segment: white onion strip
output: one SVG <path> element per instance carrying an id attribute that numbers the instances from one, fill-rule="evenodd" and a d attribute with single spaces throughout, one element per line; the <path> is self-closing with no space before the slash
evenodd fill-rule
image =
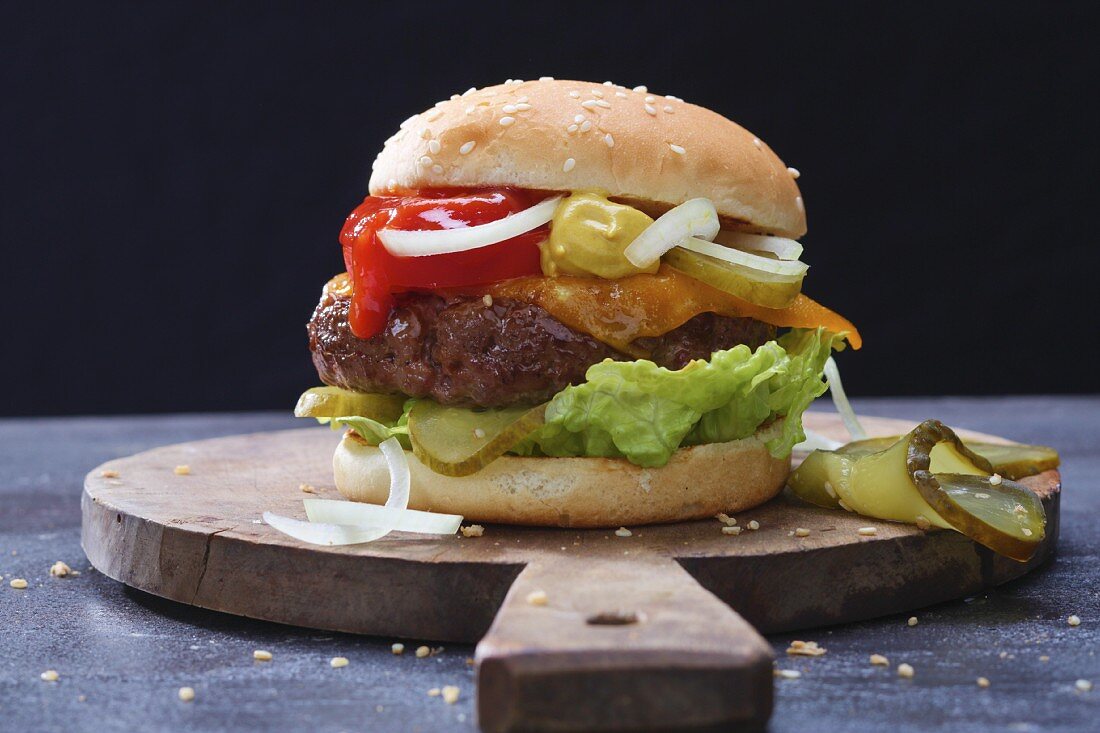
<path id="1" fill-rule="evenodd" d="M 268 512 L 263 513 L 264 521 L 277 530 L 306 543 L 331 546 L 358 544 L 373 541 L 384 537 L 397 528 L 399 513 L 407 510 L 411 485 L 411 476 L 407 459 L 397 438 L 390 437 L 378 445 L 386 461 L 390 472 L 390 491 L 385 507 L 393 511 L 385 512 L 376 523 L 360 525 L 321 523 L 298 520 Z"/>
<path id="2" fill-rule="evenodd" d="M 624 250 L 625 257 L 635 266 L 641 268 L 649 267 L 670 249 L 683 243 L 691 237 L 701 237 L 707 240 L 713 239 L 720 230 L 720 223 L 715 207 L 709 199 L 697 198 L 689 200 L 665 213 L 639 234 Z"/>
<path id="3" fill-rule="evenodd" d="M 750 234 L 741 232 L 723 231 L 713 240 L 717 243 L 744 251 L 751 252 L 764 252 L 772 254 L 782 260 L 798 260 L 803 252 L 803 245 L 795 240 L 780 237 Z"/>
<path id="4" fill-rule="evenodd" d="M 387 251 L 394 256 L 405 257 L 419 257 L 467 251 L 495 244 L 528 232 L 551 221 L 562 196 L 547 199 L 529 208 L 489 223 L 470 227 L 423 231 L 407 231 L 384 229 L 378 231 L 378 237 Z"/>
<path id="5" fill-rule="evenodd" d="M 859 421 L 844 391 L 838 368 L 833 358 L 829 357 L 825 363 L 824 371 L 829 387 L 830 394 L 837 410 L 852 440 L 865 440 L 868 436 Z"/>
<path id="6" fill-rule="evenodd" d="M 390 520 L 390 514 L 397 516 L 394 531 L 444 535 L 457 533 L 463 517 L 459 515 L 438 513 L 408 509 L 402 511 L 378 505 L 351 501 L 316 499 L 305 499 L 304 503 L 307 516 L 311 522 L 350 525 L 371 525 Z"/>
<path id="7" fill-rule="evenodd" d="M 778 276 L 794 278 L 804 276 L 809 267 L 804 262 L 777 260 L 753 254 L 697 238 L 689 238 L 680 244 L 683 248 L 691 251 L 755 270 Z"/>

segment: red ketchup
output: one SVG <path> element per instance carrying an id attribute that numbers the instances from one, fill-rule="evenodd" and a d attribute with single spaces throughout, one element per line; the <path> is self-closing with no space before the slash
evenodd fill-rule
<path id="1" fill-rule="evenodd" d="M 349 215 L 340 234 L 345 264 L 352 284 L 352 296 L 349 318 L 350 329 L 359 338 L 368 338 L 383 330 L 393 303 L 393 293 L 421 289 L 428 290 L 493 283 L 518 277 L 541 274 L 539 244 L 549 236 L 547 225 L 499 243 L 468 251 L 418 257 L 401 257 L 389 254 L 375 233 L 382 229 L 414 231 L 462 228 L 488 223 L 528 208 L 538 202 L 539 197 L 523 190 L 505 188 L 473 191 L 427 190 L 401 196 L 369 197 Z"/>

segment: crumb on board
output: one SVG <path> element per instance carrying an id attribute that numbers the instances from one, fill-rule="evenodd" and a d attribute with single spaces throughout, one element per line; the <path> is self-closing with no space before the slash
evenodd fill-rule
<path id="1" fill-rule="evenodd" d="M 794 530 L 794 536 L 802 538 L 810 536 L 810 530 L 803 527 L 799 527 Z"/>
<path id="2" fill-rule="evenodd" d="M 20 590 L 28 588 L 28 583 L 25 579 L 19 578 L 13 578 L 9 583 L 10 587 L 14 589 Z"/>
<path id="3" fill-rule="evenodd" d="M 469 538 L 474 537 L 483 537 L 485 529 L 483 525 L 477 524 L 473 524 L 471 525 L 463 526 L 459 529 L 464 538 L 465 537 Z"/>
<path id="4" fill-rule="evenodd" d="M 174 474 L 178 476 L 186 476 L 191 474 L 191 470 L 190 466 L 185 464 L 181 464 L 176 466 L 173 470 Z"/>
<path id="5" fill-rule="evenodd" d="M 41 680 L 48 682 L 57 682 L 60 677 L 59 673 L 55 670 L 45 670 L 47 671 L 42 672 L 40 676 Z"/>
<path id="6" fill-rule="evenodd" d="M 404 644 L 400 643 L 393 643 L 391 646 L 391 653 L 395 655 L 402 655 L 405 650 Z"/>
<path id="7" fill-rule="evenodd" d="M 1074 614 L 1075 615 L 1071 615 L 1067 618 L 1067 622 L 1069 626 L 1074 627 L 1081 625 L 1081 620 L 1078 615 Z"/>
<path id="8" fill-rule="evenodd" d="M 526 601 L 529 605 L 536 606 L 546 606 L 549 600 L 548 595 L 543 589 L 538 589 L 529 593 L 526 597 Z"/>
<path id="9" fill-rule="evenodd" d="M 631 537 L 633 533 L 627 527 L 621 527 L 616 530 L 614 534 L 619 537 Z"/>
<path id="10" fill-rule="evenodd" d="M 316 488 L 312 485 L 307 483 L 299 483 L 299 490 L 305 493 L 312 494 L 316 494 L 317 492 Z"/>
<path id="11" fill-rule="evenodd" d="M 879 654 L 871 654 L 869 658 L 869 663 L 874 666 L 889 666 L 889 661 L 887 657 L 883 655 Z"/>
<path id="12" fill-rule="evenodd" d="M 259 649 L 253 651 L 253 656 L 254 660 L 261 661 L 270 661 L 273 659 L 273 655 L 270 651 Z"/>
<path id="13" fill-rule="evenodd" d="M 120 477 L 119 471 L 115 470 L 108 469 L 101 471 L 100 476 L 107 479 L 116 479 Z"/>
<path id="14" fill-rule="evenodd" d="M 737 536 L 742 532 L 742 528 L 738 526 L 730 526 L 729 525 L 721 527 L 721 532 L 726 535 Z"/>
<path id="15" fill-rule="evenodd" d="M 917 626 L 919 622 L 917 616 L 912 616 L 908 618 L 907 623 L 908 627 L 913 627 Z"/>
<path id="16" fill-rule="evenodd" d="M 910 665 L 906 663 L 898 664 L 897 672 L 900 677 L 906 678 L 910 678 L 914 677 L 915 672 L 914 668 Z"/>
<path id="17" fill-rule="evenodd" d="M 820 656 L 825 654 L 827 650 L 819 646 L 817 642 L 811 641 L 793 640 L 785 652 L 789 655 L 800 656 Z"/>
<path id="18" fill-rule="evenodd" d="M 775 669 L 774 676 L 783 679 L 799 679 L 803 674 L 797 670 L 779 669 Z"/>
<path id="19" fill-rule="evenodd" d="M 460 697 L 460 691 L 458 687 L 453 685 L 443 686 L 442 693 L 443 700 L 448 704 L 454 705 Z"/>
<path id="20" fill-rule="evenodd" d="M 184 702 L 190 702 L 194 700 L 195 696 L 195 690 L 191 687 L 180 687 L 177 694 L 179 699 Z"/>
<path id="21" fill-rule="evenodd" d="M 990 687 L 990 683 L 989 679 L 983 676 L 977 677 L 976 684 L 981 688 L 986 688 Z"/>
<path id="22" fill-rule="evenodd" d="M 331 668 L 342 668 L 348 666 L 349 660 L 345 657 L 333 657 L 329 663 Z"/>
<path id="23" fill-rule="evenodd" d="M 53 577 L 61 577 L 76 576 L 80 574 L 79 571 L 75 571 L 64 562 L 59 560 L 52 565 L 49 570 L 49 574 Z"/>
<path id="24" fill-rule="evenodd" d="M 426 658 L 431 654 L 431 650 L 428 646 L 422 645 L 417 648 L 414 655 L 418 658 Z"/>

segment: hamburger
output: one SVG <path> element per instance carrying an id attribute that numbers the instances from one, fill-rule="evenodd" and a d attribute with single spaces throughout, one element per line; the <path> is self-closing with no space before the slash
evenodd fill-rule
<path id="1" fill-rule="evenodd" d="M 800 259 L 807 218 L 795 171 L 749 131 L 713 111 L 638 87 L 545 78 L 468 90 L 407 119 L 385 144 L 372 166 L 368 197 L 348 216 L 340 235 L 345 270 L 326 284 L 308 326 L 309 348 L 323 386 L 304 393 L 295 412 L 347 429 L 334 455 L 335 485 L 350 500 L 381 504 L 389 492 L 392 466 L 380 444 L 394 437 L 403 447 L 411 478 L 408 508 L 458 514 L 471 521 L 569 527 L 604 527 L 685 520 L 751 508 L 776 496 L 788 478 L 791 448 L 805 438 L 800 415 L 828 387 L 822 373 L 832 351 L 861 344 L 854 325 L 800 292 L 807 267 Z"/>

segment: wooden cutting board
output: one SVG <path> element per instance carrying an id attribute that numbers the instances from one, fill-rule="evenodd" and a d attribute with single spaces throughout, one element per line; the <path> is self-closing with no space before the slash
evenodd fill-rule
<path id="1" fill-rule="evenodd" d="M 479 722 L 485 731 L 660 730 L 670 728 L 760 728 L 766 723 L 772 708 L 773 655 L 760 634 L 815 627 L 901 612 L 969 594 L 1023 575 L 1052 555 L 1058 536 L 1059 473 L 1053 470 L 1025 481 L 1044 501 L 1048 517 L 1047 539 L 1034 558 L 1025 565 L 996 555 L 951 531 L 929 531 L 814 507 L 785 496 L 736 517 L 743 528 L 756 519 L 761 528 L 729 537 L 714 520 L 635 528 L 627 538 L 608 530 L 541 529 L 489 526 L 481 538 L 397 535 L 363 546 L 328 548 L 306 545 L 276 532 L 259 520 L 263 510 L 304 518 L 302 484 L 312 485 L 322 498 L 340 498 L 332 483 L 331 455 L 340 434 L 317 428 L 237 436 L 164 447 L 106 463 L 88 474 L 82 499 L 84 549 L 95 568 L 118 581 L 166 598 L 224 612 L 295 625 L 397 638 L 477 642 Z M 810 413 L 806 419 L 810 428 L 843 441 L 847 435 L 835 416 Z M 912 423 L 872 418 L 863 421 L 873 435 L 905 433 Z M 526 601 L 535 590 L 547 594 L 545 606 Z M 878 528 L 874 537 L 857 534 L 865 525 Z M 176 475 L 177 465 L 188 465 L 190 475 Z M 799 527 L 811 530 L 803 539 L 792 534 Z"/>

